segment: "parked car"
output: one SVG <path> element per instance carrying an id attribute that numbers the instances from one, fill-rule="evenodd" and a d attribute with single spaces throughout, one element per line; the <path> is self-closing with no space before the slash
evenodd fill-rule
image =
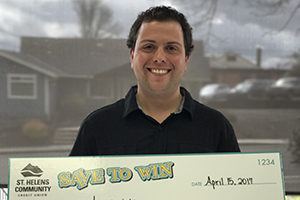
<path id="1" fill-rule="evenodd" d="M 199 93 L 199 97 L 200 101 L 205 102 L 219 102 L 226 101 L 230 92 L 230 87 L 226 84 L 212 83 L 214 84 L 208 84 L 206 85 L 202 88 L 201 89 Z"/>
<path id="2" fill-rule="evenodd" d="M 275 99 L 294 100 L 300 100 L 300 78 L 296 77 L 284 77 L 279 79 L 271 86 L 269 91 L 268 94 L 271 99 Z"/>
<path id="3" fill-rule="evenodd" d="M 248 79 L 238 84 L 233 88 L 231 89 L 230 94 L 230 100 L 266 100 L 268 97 L 268 91 L 274 82 L 274 80 L 268 79 Z"/>

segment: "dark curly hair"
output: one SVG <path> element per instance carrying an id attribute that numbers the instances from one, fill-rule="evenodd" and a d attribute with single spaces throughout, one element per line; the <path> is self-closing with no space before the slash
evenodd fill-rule
<path id="1" fill-rule="evenodd" d="M 156 7 L 152 7 L 143 12 L 141 12 L 138 16 L 136 20 L 131 27 L 127 41 L 127 45 L 130 49 L 134 50 L 139 30 L 143 22 L 160 21 L 165 21 L 172 20 L 178 22 L 181 26 L 183 33 L 184 38 L 185 54 L 187 56 L 189 56 L 193 49 L 192 29 L 184 15 L 176 10 L 170 7 L 164 6 L 158 6 Z"/>

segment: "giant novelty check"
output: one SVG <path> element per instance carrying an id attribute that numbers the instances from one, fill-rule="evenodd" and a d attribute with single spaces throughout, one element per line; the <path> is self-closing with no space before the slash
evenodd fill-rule
<path id="1" fill-rule="evenodd" d="M 139 156 L 119 156 L 85 157 L 15 158 L 10 158 L 9 187 L 9 200 L 107 200 L 163 200 L 167 199 L 180 200 L 184 199 L 193 200 L 199 199 L 220 200 L 284 200 L 284 186 L 280 153 L 275 151 L 268 153 L 240 153 L 206 154 L 161 155 Z"/>

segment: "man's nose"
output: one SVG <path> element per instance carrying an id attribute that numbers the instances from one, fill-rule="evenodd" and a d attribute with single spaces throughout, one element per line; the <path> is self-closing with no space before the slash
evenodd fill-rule
<path id="1" fill-rule="evenodd" d="M 159 47 L 155 52 L 153 59 L 154 62 L 157 63 L 165 63 L 166 61 L 166 55 L 164 49 Z"/>

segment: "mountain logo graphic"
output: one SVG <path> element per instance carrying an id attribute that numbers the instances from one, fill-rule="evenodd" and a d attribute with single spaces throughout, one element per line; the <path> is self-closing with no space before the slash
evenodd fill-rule
<path id="1" fill-rule="evenodd" d="M 29 163 L 25 168 L 21 170 L 21 174 L 25 177 L 39 177 L 41 176 L 43 172 L 38 166 L 34 166 Z"/>

